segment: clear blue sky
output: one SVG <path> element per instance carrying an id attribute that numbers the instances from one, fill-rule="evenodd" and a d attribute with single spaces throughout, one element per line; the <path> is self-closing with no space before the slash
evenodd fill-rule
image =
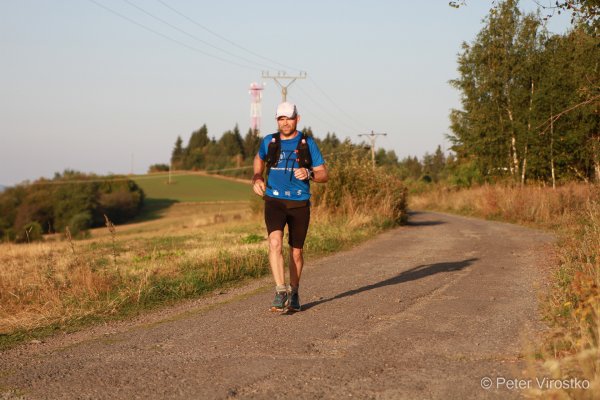
<path id="1" fill-rule="evenodd" d="M 134 173 L 144 173 L 151 163 L 167 163 L 177 135 L 181 135 L 185 144 L 191 132 L 206 122 L 211 136 L 218 137 L 237 123 L 244 135 L 250 126 L 248 84 L 261 80 L 262 61 L 274 72 L 278 66 L 253 56 L 212 35 L 155 0 L 128 0 L 179 29 L 163 24 L 123 0 L 94 0 L 184 45 L 165 39 L 86 0 L 0 0 L 0 184 L 10 185 L 44 176 L 48 177 L 67 168 L 96 173 L 129 173 L 133 164 Z M 290 67 L 288 73 L 307 72 L 310 79 L 296 82 L 290 89 L 289 100 L 296 102 L 303 119 L 300 126 L 311 126 L 318 137 L 330 132 L 357 141 L 357 134 L 372 130 L 389 133 L 376 146 L 395 150 L 399 157 L 433 151 L 439 143 L 445 148 L 449 109 L 459 107 L 459 94 L 446 83 L 457 76 L 456 59 L 462 42 L 473 40 L 492 2 L 477 0 L 457 10 L 448 6 L 448 1 L 309 1 L 218 1 L 163 0 L 188 17 L 245 48 Z M 281 93 L 272 81 L 267 81 L 263 102 L 263 133 L 272 133 L 276 125 L 273 117 Z M 549 24 L 550 31 L 562 32 L 568 24 L 568 17 L 554 17 Z M 255 60 L 250 68 L 233 65 L 207 56 L 202 51 L 248 65 L 241 57 Z M 235 58 L 205 45 L 201 40 L 235 54 Z M 532 10 L 533 1 L 523 0 L 522 6 Z"/>

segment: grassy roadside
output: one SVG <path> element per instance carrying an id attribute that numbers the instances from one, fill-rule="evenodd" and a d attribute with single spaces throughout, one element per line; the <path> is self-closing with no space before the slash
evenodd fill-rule
<path id="1" fill-rule="evenodd" d="M 6 349 L 24 341 L 38 340 L 58 332 L 70 332 L 98 322 L 125 318 L 146 310 L 175 303 L 180 300 L 198 297 L 219 288 L 264 275 L 269 273 L 265 230 L 260 216 L 251 214 L 248 206 L 240 211 L 240 204 L 236 204 L 234 217 L 221 221 L 229 210 L 219 209 L 219 218 L 211 218 L 212 206 L 203 220 L 199 211 L 187 216 L 187 221 L 197 219 L 208 223 L 184 228 L 178 223 L 179 229 L 169 229 L 171 219 L 179 218 L 180 212 L 174 211 L 173 215 L 150 225 L 117 226 L 114 238 L 107 229 L 93 233 L 92 238 L 76 242 L 60 241 L 15 245 L 11 244 L 0 244 L 0 349 Z M 351 217 L 333 216 L 322 209 L 315 209 L 305 249 L 309 259 L 344 249 L 370 238 L 393 224 L 388 220 L 358 213 Z M 159 222 L 166 228 L 155 230 Z"/>
<path id="2" fill-rule="evenodd" d="M 72 330 L 103 320 L 123 318 L 149 309 L 200 296 L 220 287 L 269 274 L 265 228 L 262 218 L 262 201 L 251 193 L 249 185 L 221 179 L 193 176 L 178 185 L 165 185 L 163 176 L 145 183 L 153 194 L 148 198 L 164 201 L 152 209 L 152 215 L 129 225 L 93 230 L 88 238 L 78 241 L 65 240 L 59 233 L 51 240 L 28 244 L 0 244 L 0 350 L 24 341 L 41 338 L 57 331 Z M 403 222 L 406 218 L 406 189 L 399 179 L 382 168 L 373 169 L 366 152 L 347 144 L 342 156 L 332 156 L 328 161 L 330 181 L 325 185 L 316 185 L 312 202 L 311 223 L 305 249 L 308 259 L 341 250 L 372 237 L 383 230 Z M 229 189 L 239 191 L 239 198 L 252 196 L 251 202 L 205 202 L 211 199 L 232 199 Z M 204 203 L 187 203 L 174 201 L 190 198 L 185 196 L 202 196 Z M 216 197 L 205 197 L 217 190 L 222 194 Z M 199 189 L 201 177 L 206 187 Z"/>
<path id="3" fill-rule="evenodd" d="M 600 393 L 600 191 L 599 185 L 569 184 L 556 189 L 537 187 L 523 187 L 485 186 L 459 191 L 440 188 L 411 197 L 410 207 L 418 209 L 428 209 L 522 224 L 555 232 L 558 238 L 555 248 L 558 265 L 554 266 L 551 278 L 551 287 L 542 305 L 542 311 L 545 319 L 551 328 L 551 332 L 538 350 L 536 365 L 541 364 L 536 373 L 556 379 L 580 378 L 589 381 L 590 388 L 584 391 L 576 388 L 556 387 L 549 390 L 531 392 L 533 396 L 561 399 L 565 398 L 588 399 Z"/>

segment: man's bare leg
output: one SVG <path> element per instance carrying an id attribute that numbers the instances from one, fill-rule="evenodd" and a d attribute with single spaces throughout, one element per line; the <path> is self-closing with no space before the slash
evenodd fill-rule
<path id="1" fill-rule="evenodd" d="M 294 312 L 301 310 L 300 300 L 298 292 L 299 290 L 299 284 L 304 262 L 303 261 L 303 253 L 301 248 L 295 248 L 290 246 L 290 277 L 291 295 L 288 310 Z"/>
<path id="2" fill-rule="evenodd" d="M 278 287 L 285 285 L 284 266 L 284 261 L 282 251 L 283 231 L 274 231 L 269 234 L 268 240 L 269 244 L 269 261 L 271 269 L 275 283 Z"/>
<path id="3" fill-rule="evenodd" d="M 298 288 L 303 267 L 304 262 L 303 259 L 303 248 L 295 248 L 290 246 L 290 264 L 289 262 L 290 268 L 290 286 L 294 288 Z"/>

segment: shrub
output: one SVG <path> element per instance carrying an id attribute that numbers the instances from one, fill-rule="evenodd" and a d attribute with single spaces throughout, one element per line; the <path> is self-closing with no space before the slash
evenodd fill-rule
<path id="1" fill-rule="evenodd" d="M 384 219 L 389 219 L 398 224 L 406 220 L 407 190 L 399 177 L 383 168 L 373 168 L 370 158 L 364 149 L 347 146 L 343 146 L 340 150 L 329 157 L 328 162 L 329 182 L 325 185 L 315 185 L 314 190 L 313 204 L 318 207 L 324 207 L 330 212 L 339 214 L 352 215 L 358 213 L 362 213 Z"/>
<path id="2" fill-rule="evenodd" d="M 122 189 L 111 193 L 101 193 L 99 201 L 99 206 L 102 214 L 106 214 L 114 223 L 121 223 L 126 221 L 137 215 L 142 199 L 140 192 L 130 192 Z"/>
<path id="3" fill-rule="evenodd" d="M 165 164 L 154 164 L 149 166 L 148 173 L 162 172 L 166 172 L 170 169 L 169 165 Z"/>
<path id="4" fill-rule="evenodd" d="M 22 228 L 22 232 L 17 235 L 16 240 L 18 242 L 24 243 L 25 242 L 31 242 L 38 241 L 42 240 L 43 236 L 43 230 L 40 224 L 34 221 L 27 224 Z"/>
<path id="5" fill-rule="evenodd" d="M 75 237 L 85 237 L 88 230 L 92 224 L 92 217 L 91 213 L 87 212 L 82 212 L 73 216 L 69 221 L 68 225 L 72 236 Z"/>

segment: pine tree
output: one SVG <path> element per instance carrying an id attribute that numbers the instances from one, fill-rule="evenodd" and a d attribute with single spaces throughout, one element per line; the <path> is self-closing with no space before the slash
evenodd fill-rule
<path id="1" fill-rule="evenodd" d="M 245 158 L 246 161 L 251 161 L 257 153 L 259 149 L 260 143 L 260 138 L 258 135 L 258 131 L 250 128 L 249 129 L 243 140 L 243 146 Z"/>
<path id="2" fill-rule="evenodd" d="M 203 124 L 201 128 L 193 132 L 190 137 L 187 147 L 188 152 L 189 151 L 197 148 L 201 148 L 207 145 L 209 141 L 207 125 Z"/>
<path id="3" fill-rule="evenodd" d="M 183 166 L 184 150 L 182 144 L 183 142 L 181 136 L 178 136 L 174 147 L 172 152 L 171 159 L 172 168 L 175 169 L 181 169 Z"/>

